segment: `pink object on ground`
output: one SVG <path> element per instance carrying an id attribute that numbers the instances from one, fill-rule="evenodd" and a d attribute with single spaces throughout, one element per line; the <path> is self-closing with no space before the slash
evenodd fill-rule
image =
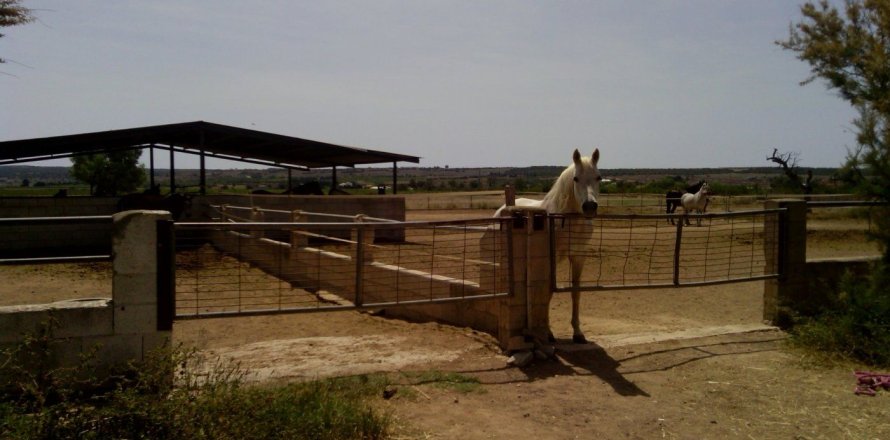
<path id="1" fill-rule="evenodd" d="M 857 380 L 857 386 L 853 393 L 860 395 L 864 394 L 865 395 L 874 396 L 879 388 L 890 390 L 890 374 L 879 373 L 863 371 L 855 371 L 854 374 Z"/>

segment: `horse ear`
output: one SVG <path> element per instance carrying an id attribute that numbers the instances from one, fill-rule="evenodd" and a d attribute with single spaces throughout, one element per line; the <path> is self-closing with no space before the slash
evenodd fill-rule
<path id="1" fill-rule="evenodd" d="M 593 153 L 592 157 L 592 161 L 595 166 L 597 164 L 599 159 L 600 153 L 598 148 L 596 148 Z"/>
<path id="2" fill-rule="evenodd" d="M 573 155 L 573 162 L 577 164 L 580 164 L 581 162 L 581 155 L 578 149 L 575 149 Z"/>

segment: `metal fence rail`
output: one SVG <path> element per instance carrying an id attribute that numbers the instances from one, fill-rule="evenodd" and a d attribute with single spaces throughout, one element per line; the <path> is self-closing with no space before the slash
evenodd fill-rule
<path id="1" fill-rule="evenodd" d="M 0 218 L 0 264 L 28 264 L 60 262 L 84 262 L 109 260 L 111 256 L 111 216 L 71 216 L 67 217 L 34 217 Z"/>
<path id="2" fill-rule="evenodd" d="M 24 217 L 0 219 L 0 280 L 8 285 L 10 294 L 0 297 L 0 305 L 40 304 L 72 299 L 111 297 L 112 291 L 111 237 L 112 216 L 73 216 L 69 217 Z"/>
<path id="3" fill-rule="evenodd" d="M 505 276 L 508 256 L 507 241 L 499 237 L 506 232 L 496 226 L 503 220 L 487 218 L 460 222 L 405 222 L 391 223 L 346 222 L 326 223 L 261 222 L 229 223 L 179 223 L 175 224 L 176 242 L 176 318 L 183 319 L 217 316 L 284 313 L 325 310 L 375 308 L 401 305 L 463 301 L 508 295 L 509 283 Z M 404 241 L 374 240 L 375 236 L 392 236 L 395 229 Z"/>
<path id="4" fill-rule="evenodd" d="M 571 248 L 570 255 L 583 260 L 583 268 L 579 284 L 580 290 L 597 290 L 701 285 L 773 278 L 779 276 L 778 258 L 778 228 L 766 228 L 766 218 L 780 215 L 782 210 L 764 210 L 716 214 L 689 215 L 690 226 L 686 226 L 682 216 L 629 214 L 625 215 L 606 214 L 580 221 L 565 221 L 566 217 L 551 216 L 551 251 L 559 255 L 561 250 Z M 571 270 L 565 258 L 552 258 L 553 291 L 570 291 L 572 287 Z M 669 218 L 679 220 L 677 225 L 671 225 Z"/>

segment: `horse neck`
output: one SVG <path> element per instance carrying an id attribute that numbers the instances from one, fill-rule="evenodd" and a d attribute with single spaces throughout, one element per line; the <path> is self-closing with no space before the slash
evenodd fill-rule
<path id="1" fill-rule="evenodd" d="M 577 212 L 572 207 L 577 205 L 573 188 L 573 182 L 572 178 L 574 169 L 574 164 L 563 171 L 563 172 L 542 200 L 541 205 L 548 213 L 566 213 Z"/>
<path id="2" fill-rule="evenodd" d="M 694 198 L 696 204 L 700 204 L 701 201 L 707 197 L 706 191 L 704 191 L 704 188 L 700 188 L 698 192 L 695 193 Z"/>

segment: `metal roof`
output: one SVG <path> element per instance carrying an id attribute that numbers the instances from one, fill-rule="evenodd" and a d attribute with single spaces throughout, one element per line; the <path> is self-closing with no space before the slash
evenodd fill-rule
<path id="1" fill-rule="evenodd" d="M 201 121 L 31 139 L 17 140 L 0 142 L 0 165 L 52 159 L 119 150 L 153 147 L 182 152 L 245 162 L 290 168 L 321 168 L 339 166 L 353 167 L 360 164 L 406 162 L 419 163 L 419 157 L 333 144 Z"/>

